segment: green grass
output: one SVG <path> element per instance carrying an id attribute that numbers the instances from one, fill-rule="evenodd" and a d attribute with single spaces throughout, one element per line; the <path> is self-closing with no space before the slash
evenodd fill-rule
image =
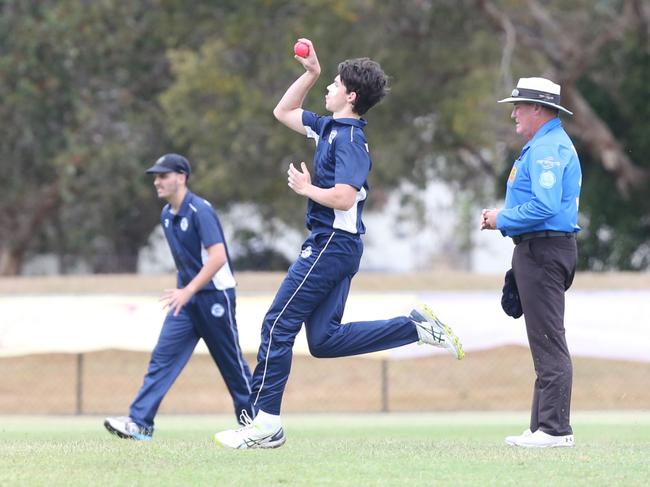
<path id="1" fill-rule="evenodd" d="M 232 418 L 224 416 L 162 416 L 158 418 L 155 440 L 149 443 L 121 440 L 104 432 L 101 417 L 0 417 L 0 485 L 52 486 L 129 485 L 310 486 L 376 486 L 487 485 L 645 486 L 650 484 L 650 413 L 577 413 L 572 416 L 577 446 L 572 449 L 524 450 L 506 446 L 502 437 L 525 430 L 527 417 L 524 413 L 480 413 L 337 415 L 288 415 L 283 419 L 288 437 L 286 445 L 276 450 L 231 451 L 222 449 L 211 443 L 214 431 L 232 426 Z"/>

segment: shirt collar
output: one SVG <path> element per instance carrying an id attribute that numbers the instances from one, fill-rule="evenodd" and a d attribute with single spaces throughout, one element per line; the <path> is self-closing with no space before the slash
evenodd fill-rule
<path id="1" fill-rule="evenodd" d="M 194 195 L 191 191 L 187 190 L 187 192 L 179 209 L 177 215 L 182 217 L 184 216 L 188 213 L 188 209 L 191 201 Z"/>
<path id="2" fill-rule="evenodd" d="M 366 120 L 362 118 L 358 119 L 354 118 L 339 118 L 333 119 L 335 118 L 331 119 L 336 123 L 347 125 L 355 126 L 356 127 L 363 128 L 367 124 Z"/>
<path id="3" fill-rule="evenodd" d="M 559 117 L 554 117 L 541 126 L 534 135 L 527 143 L 524 148 L 528 147 L 534 143 L 538 138 L 540 138 L 548 133 L 552 130 L 558 127 L 561 127 L 561 121 Z"/>

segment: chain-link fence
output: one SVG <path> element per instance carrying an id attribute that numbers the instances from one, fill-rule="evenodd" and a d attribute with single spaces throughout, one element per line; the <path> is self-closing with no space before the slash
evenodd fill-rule
<path id="1" fill-rule="evenodd" d="M 368 412 L 482 410 L 528 410 L 530 403 L 534 374 L 529 350 L 523 347 L 512 346 L 470 353 L 460 362 L 446 355 L 400 360 L 364 357 L 325 359 L 296 355 L 283 403 L 283 412 Z M 149 352 L 106 351 L 68 354 L 40 354 L 0 358 L 0 414 L 125 414 L 142 381 L 149 358 Z M 573 409 L 591 410 L 614 409 L 642 410 L 650 408 L 650 363 L 620 361 L 574 357 Z M 209 354 L 195 354 L 163 402 L 160 412 L 196 414 L 227 413 L 232 411 L 232 401 Z M 254 355 L 247 355 L 248 364 L 254 365 Z"/>
<path id="2" fill-rule="evenodd" d="M 522 322 L 504 316 L 498 305 L 502 276 L 478 276 L 469 274 L 371 275 L 359 274 L 346 308 L 355 320 L 369 315 L 390 316 L 414 302 L 432 302 L 442 318 L 450 320 L 469 351 L 461 362 L 446 354 L 396 359 L 405 355 L 383 354 L 332 359 L 317 359 L 306 355 L 306 344 L 296 341 L 292 370 L 283 403 L 283 412 L 338 412 L 496 410 L 529 410 L 535 376 Z M 27 278 L 0 279 L 0 351 L 6 356 L 0 356 L 0 414 L 124 414 L 141 385 L 162 319 L 156 292 L 174 283 L 174 276 L 92 276 L 77 277 Z M 650 409 L 650 341 L 646 324 L 638 319 L 650 311 L 650 275 L 640 274 L 578 275 L 578 285 L 567 300 L 567 338 L 574 357 L 573 409 Z M 233 403 L 209 354 L 196 352 L 160 407 L 163 413 L 228 413 Z M 237 304 L 240 340 L 245 351 L 256 350 L 263 315 L 283 275 L 275 273 L 240 273 Z M 250 352 L 246 358 L 253 369 L 256 357 Z M 423 290 L 458 289 L 457 293 Z M 68 351 L 72 353 L 35 353 L 39 351 Z M 88 352 L 105 346 L 116 349 Z M 121 347 L 141 350 L 124 352 Z"/>

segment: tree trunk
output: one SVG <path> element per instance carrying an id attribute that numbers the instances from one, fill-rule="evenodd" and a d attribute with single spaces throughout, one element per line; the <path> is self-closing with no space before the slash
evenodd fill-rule
<path id="1" fill-rule="evenodd" d="M 0 276 L 17 276 L 21 269 L 23 257 L 23 252 L 7 247 L 2 247 L 0 250 Z"/>

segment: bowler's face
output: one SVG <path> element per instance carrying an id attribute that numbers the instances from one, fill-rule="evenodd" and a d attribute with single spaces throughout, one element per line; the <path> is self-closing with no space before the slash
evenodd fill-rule
<path id="1" fill-rule="evenodd" d="M 346 106 L 347 100 L 347 90 L 341 80 L 339 75 L 337 75 L 333 82 L 327 88 L 327 93 L 325 99 L 325 106 L 327 110 L 333 113 L 339 112 Z"/>
<path id="2" fill-rule="evenodd" d="M 515 102 L 511 115 L 511 117 L 515 122 L 515 129 L 516 133 L 528 139 L 532 138 L 536 131 L 534 112 L 535 104 Z"/>
<path id="3" fill-rule="evenodd" d="M 155 174 L 153 184 L 157 192 L 157 196 L 162 199 L 168 199 L 175 195 L 179 188 L 179 183 L 178 179 L 181 175 L 174 172 L 165 173 Z"/>

